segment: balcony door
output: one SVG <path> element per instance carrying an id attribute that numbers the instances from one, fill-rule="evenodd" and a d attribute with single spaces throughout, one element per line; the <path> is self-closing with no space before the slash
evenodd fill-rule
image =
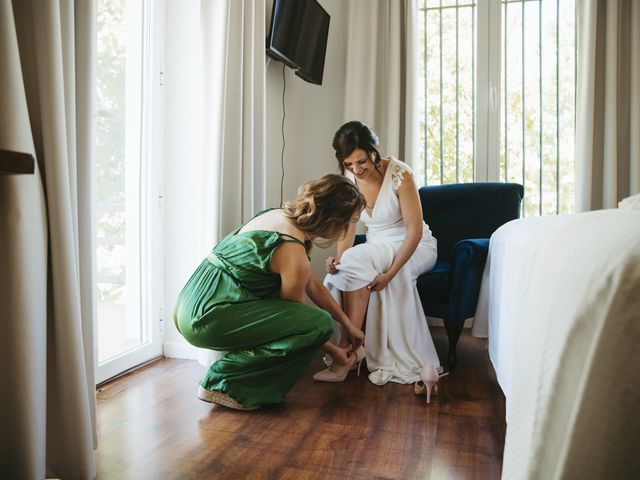
<path id="1" fill-rule="evenodd" d="M 158 139 L 162 116 L 160 97 L 160 56 L 158 50 L 162 12 L 157 8 L 160 3 L 147 0 L 97 0 L 97 70 L 95 131 L 96 135 L 96 193 L 94 205 L 96 224 L 95 251 L 97 274 L 96 379 L 99 383 L 162 354 L 160 294 L 161 288 L 161 261 L 162 245 L 159 234 L 161 221 L 160 160 L 153 141 Z"/>

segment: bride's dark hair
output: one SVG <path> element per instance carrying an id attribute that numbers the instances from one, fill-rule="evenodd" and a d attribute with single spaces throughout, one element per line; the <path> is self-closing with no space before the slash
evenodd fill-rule
<path id="1" fill-rule="evenodd" d="M 379 150 L 379 140 L 377 135 L 369 126 L 359 121 L 355 120 L 346 123 L 340 127 L 334 136 L 332 145 L 342 174 L 345 172 L 343 161 L 352 154 L 354 150 L 359 149 L 363 150 L 369 155 L 376 169 L 380 169 L 381 157 Z"/>

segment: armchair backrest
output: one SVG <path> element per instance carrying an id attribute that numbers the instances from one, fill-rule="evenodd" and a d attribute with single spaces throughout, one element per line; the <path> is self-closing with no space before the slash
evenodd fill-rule
<path id="1" fill-rule="evenodd" d="M 486 183 L 453 184 L 421 187 L 419 191 L 424 219 L 429 226 L 438 243 L 438 260 L 449 260 L 454 245 L 460 240 L 475 238 L 489 238 L 494 231 L 505 223 L 519 217 L 522 198 L 524 193 L 523 186 L 515 183 Z"/>

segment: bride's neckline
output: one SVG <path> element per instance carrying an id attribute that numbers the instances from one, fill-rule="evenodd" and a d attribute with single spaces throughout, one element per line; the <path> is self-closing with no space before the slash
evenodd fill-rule
<path id="1" fill-rule="evenodd" d="M 365 211 L 370 218 L 372 218 L 375 209 L 378 202 L 379 197 L 387 177 L 387 176 L 391 162 L 391 158 L 382 160 L 387 160 L 385 169 L 382 175 L 382 179 L 380 182 L 377 196 L 375 201 L 372 207 L 370 208 L 365 204 Z M 354 175 L 354 181 L 356 185 L 359 189 L 357 179 Z"/>

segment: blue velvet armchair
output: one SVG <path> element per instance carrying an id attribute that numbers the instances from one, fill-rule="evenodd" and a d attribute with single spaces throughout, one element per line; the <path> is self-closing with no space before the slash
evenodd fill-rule
<path id="1" fill-rule="evenodd" d="M 489 239 L 494 231 L 507 222 L 519 217 L 521 203 L 524 191 L 522 185 L 510 183 L 469 183 L 422 187 L 419 191 L 424 218 L 438 242 L 438 259 L 432 270 L 421 275 L 416 283 L 426 316 L 443 318 L 449 342 L 447 360 L 449 368 L 453 370 L 457 364 L 456 347 L 465 320 L 474 315 L 479 293 L 480 285 L 489 247 Z"/>
<path id="2" fill-rule="evenodd" d="M 424 217 L 438 243 L 438 257 L 435 266 L 417 278 L 417 286 L 425 315 L 443 319 L 449 342 L 447 361 L 450 370 L 454 370 L 457 364 L 456 346 L 466 319 L 474 315 L 479 293 L 480 285 L 489 246 L 489 239 L 494 231 L 507 222 L 519 217 L 521 203 L 524 191 L 522 185 L 511 183 L 469 183 L 421 187 L 419 193 Z M 355 244 L 365 241 L 364 235 L 359 235 Z"/>

